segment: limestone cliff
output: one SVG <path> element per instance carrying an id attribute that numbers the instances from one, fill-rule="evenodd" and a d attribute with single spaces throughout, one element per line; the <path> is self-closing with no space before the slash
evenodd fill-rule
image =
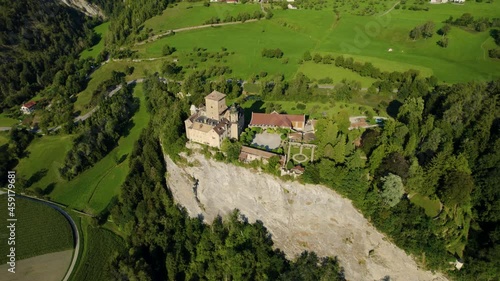
<path id="1" fill-rule="evenodd" d="M 105 18 L 105 16 L 103 12 L 97 5 L 89 3 L 85 0 L 58 0 L 60 1 L 66 5 L 80 11 L 85 14 L 92 17 L 96 17 Z"/>
<path id="2" fill-rule="evenodd" d="M 198 154 L 187 158 L 192 165 L 180 167 L 165 156 L 167 168 L 167 183 L 176 201 L 185 207 L 192 217 L 202 214 L 207 223 L 219 214 L 223 216 L 237 207 L 250 221 L 261 220 L 270 232 L 275 245 L 284 251 L 290 259 L 305 250 L 315 251 L 319 256 L 337 256 L 344 269 L 347 280 L 379 280 L 387 276 L 392 280 L 446 280 L 444 276 L 419 269 L 415 261 L 403 251 L 390 242 L 367 221 L 353 206 L 351 202 L 326 187 L 318 185 L 303 185 L 297 182 L 284 182 L 272 176 L 247 169 L 209 160 Z"/>

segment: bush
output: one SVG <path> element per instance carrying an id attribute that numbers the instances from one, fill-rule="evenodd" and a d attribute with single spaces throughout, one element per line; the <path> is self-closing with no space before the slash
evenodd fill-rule
<path id="1" fill-rule="evenodd" d="M 297 109 L 302 110 L 306 109 L 306 105 L 302 103 L 298 103 L 296 106 Z"/>

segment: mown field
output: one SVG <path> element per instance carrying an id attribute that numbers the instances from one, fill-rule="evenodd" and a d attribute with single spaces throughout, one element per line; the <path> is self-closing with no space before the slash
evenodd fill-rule
<path id="1" fill-rule="evenodd" d="M 20 175 L 28 179 L 32 177 L 38 180 L 29 188 L 41 188 L 53 200 L 70 206 L 70 207 L 96 214 L 105 209 L 113 197 L 118 195 L 120 187 L 128 172 L 129 163 L 128 156 L 132 150 L 134 144 L 143 128 L 147 125 L 149 118 L 145 105 L 142 88 L 139 84 L 134 90 L 134 95 L 140 98 L 140 108 L 132 118 L 133 125 L 127 135 L 119 139 L 118 146 L 114 149 L 104 158 L 92 167 L 68 182 L 61 178 L 58 170 L 62 165 L 66 154 L 72 146 L 72 136 L 45 136 L 34 141 L 28 148 L 29 158 L 23 158 L 16 169 Z"/>
<path id="2" fill-rule="evenodd" d="M 80 58 L 87 58 L 91 57 L 96 58 L 99 53 L 104 49 L 104 39 L 108 31 L 109 26 L 109 22 L 105 22 L 93 28 L 94 31 L 100 38 L 99 42 L 93 46 L 88 49 L 84 50 L 80 55 Z"/>
<path id="3" fill-rule="evenodd" d="M 432 38 L 414 41 L 409 38 L 409 31 L 431 19 L 435 24 L 435 32 L 442 26 L 442 22 L 451 16 L 456 18 L 467 12 L 476 17 L 499 17 L 500 3 L 478 3 L 471 1 L 463 5 L 446 4 L 442 5 L 434 5 L 426 4 L 421 7 L 429 7 L 430 11 L 415 11 L 395 9 L 385 15 L 359 16 L 341 12 L 338 18 L 330 7 L 319 10 L 309 9 L 285 10 L 275 7 L 273 19 L 235 25 L 182 32 L 150 43 L 134 47 L 140 57 L 160 57 L 163 46 L 167 44 L 179 50 L 173 55 L 179 57 L 179 64 L 186 66 L 196 62 L 198 68 L 211 65 L 228 65 L 233 71 L 233 75 L 245 79 L 262 71 L 270 73 L 282 73 L 288 78 L 293 77 L 299 70 L 315 78 L 331 77 L 335 81 L 355 78 L 367 86 L 371 81 L 347 70 L 339 69 L 332 65 L 299 64 L 304 52 L 338 55 L 342 54 L 346 57 L 352 57 L 361 62 L 370 62 L 382 70 L 391 71 L 404 71 L 410 69 L 418 69 L 423 76 L 435 75 L 442 82 L 448 83 L 473 80 L 487 80 L 500 76 L 499 62 L 488 58 L 485 54 L 489 45 L 494 44 L 488 31 L 482 32 L 472 32 L 453 26 L 449 36 L 449 47 L 442 48 L 437 45 L 440 35 L 434 34 Z M 222 46 L 235 53 L 219 62 L 209 59 L 205 62 L 193 59 L 191 55 L 193 47 L 201 47 L 213 52 L 220 51 Z M 280 48 L 284 53 L 283 59 L 262 58 L 261 51 L 265 48 Z M 197 10 L 193 8 L 185 12 L 197 19 Z M 163 29 L 170 29 L 169 24 L 163 22 Z M 152 28 L 155 22 L 150 22 L 148 27 Z M 388 7 L 393 5 L 387 2 Z"/>
<path id="4" fill-rule="evenodd" d="M 16 259 L 20 260 L 44 254 L 72 249 L 74 246 L 72 230 L 69 223 L 64 216 L 52 208 L 41 203 L 18 197 L 17 196 L 15 210 L 17 220 L 16 225 Z M 0 252 L 3 253 L 0 258 L 0 263 L 5 263 L 7 260 L 6 254 L 10 246 L 7 243 L 8 233 L 3 225 L 3 229 L 0 233 L 0 239 L 5 242 L 0 244 Z M 0 206 L 7 207 L 7 195 L 0 195 Z M 0 219 L 5 223 L 8 218 L 6 209 L 5 210 L 0 213 Z"/>
<path id="5" fill-rule="evenodd" d="M 238 4 L 234 5 L 223 3 L 210 3 L 209 7 L 204 6 L 202 2 L 181 2 L 179 3 L 175 3 L 172 8 L 168 8 L 160 15 L 154 17 L 146 21 L 144 25 L 146 30 L 151 30 L 155 33 L 163 32 L 168 30 L 185 27 L 201 25 L 213 17 L 218 17 L 222 20 L 227 14 L 235 17 L 240 13 L 248 13 L 252 15 L 255 11 L 260 11 L 261 9 L 259 4 L 250 3 L 243 5 Z"/>
<path id="6" fill-rule="evenodd" d="M 106 280 L 108 277 L 107 273 L 108 273 L 107 265 L 115 253 L 117 253 L 125 248 L 125 244 L 121 237 L 118 236 L 109 230 L 101 228 L 96 228 L 84 223 L 81 224 L 84 235 L 83 248 L 83 253 L 80 258 L 78 265 L 75 270 L 75 272 L 72 276 L 71 280 L 76 281 L 83 281 Z"/>

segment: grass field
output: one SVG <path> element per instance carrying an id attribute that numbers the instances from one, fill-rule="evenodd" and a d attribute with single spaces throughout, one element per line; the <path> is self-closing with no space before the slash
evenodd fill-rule
<path id="1" fill-rule="evenodd" d="M 416 68 L 423 76 L 434 75 L 444 83 L 474 80 L 487 80 L 500 76 L 499 62 L 485 57 L 486 48 L 492 44 L 489 32 L 470 32 L 454 26 L 449 35 L 449 48 L 440 48 L 436 43 L 441 37 L 435 33 L 432 38 L 414 41 L 408 38 L 408 34 L 411 29 L 433 19 L 437 31 L 450 15 L 456 18 L 466 12 L 478 17 L 499 17 L 500 2 L 489 3 L 476 3 L 471 1 L 463 5 L 423 5 L 430 7 L 430 11 L 393 10 L 385 16 L 357 16 L 342 12 L 338 21 L 331 9 L 313 10 L 288 10 L 274 9 L 274 18 L 250 23 L 182 32 L 147 44 L 135 47 L 140 57 L 161 57 L 161 50 L 165 43 L 175 47 L 179 50 L 175 53 L 181 65 L 189 64 L 189 54 L 195 46 L 206 48 L 210 51 L 216 51 L 223 47 L 236 54 L 227 57 L 226 62 L 217 62 L 209 59 L 206 63 L 199 62 L 199 67 L 217 64 L 229 65 L 233 70 L 233 75 L 245 79 L 262 71 L 270 73 L 282 73 L 288 78 L 292 77 L 299 71 L 305 72 L 309 75 L 318 78 L 330 77 L 336 80 L 357 78 L 365 85 L 370 84 L 367 80 L 347 71 L 330 69 L 321 65 L 298 64 L 304 52 L 338 55 L 342 54 L 346 57 L 353 57 L 356 61 L 372 63 L 384 71 L 403 71 Z M 282 59 L 272 59 L 260 57 L 262 48 L 280 48 L 289 62 L 284 63 Z M 196 19 L 197 12 L 193 8 L 186 11 Z"/>
<path id="2" fill-rule="evenodd" d="M 69 223 L 64 216 L 57 211 L 46 205 L 23 198 L 17 197 L 16 200 L 15 213 L 18 220 L 16 223 L 16 259 L 20 260 L 48 253 L 57 252 L 74 248 L 72 231 Z M 0 253 L 8 253 L 8 248 L 7 239 L 8 235 L 7 231 L 2 230 L 0 237 L 6 243 L 1 243 L 0 248 Z M 0 195 L 0 206 L 7 206 L 7 195 Z M 7 218 L 7 212 L 4 211 L 0 213 L 0 219 L 5 222 Z M 2 254 L 0 258 L 0 263 L 5 263 L 7 260 L 6 254 Z"/>
<path id="3" fill-rule="evenodd" d="M 132 150 L 133 146 L 143 128 L 148 124 L 149 116 L 145 107 L 144 96 L 140 85 L 134 89 L 134 95 L 140 98 L 140 109 L 132 118 L 133 126 L 127 136 L 120 138 L 118 146 L 99 162 L 69 182 L 64 181 L 59 175 L 58 169 L 62 164 L 67 151 L 72 147 L 71 136 L 45 136 L 35 141 L 28 147 L 29 157 L 22 159 L 17 168 L 18 173 L 27 179 L 31 177 L 39 178 L 30 188 L 41 188 L 55 201 L 92 213 L 97 213 L 106 208 L 112 198 L 118 195 L 120 187 L 128 173 L 129 161 L 127 157 Z"/>
<path id="4" fill-rule="evenodd" d="M 8 143 L 9 141 L 9 133 L 7 132 L 0 132 L 0 146 L 1 146 Z"/>
<path id="5" fill-rule="evenodd" d="M 32 188 L 38 187 L 49 192 L 58 183 L 64 181 L 59 175 L 58 168 L 62 166 L 66 153 L 71 149 L 73 136 L 45 136 L 34 139 L 27 149 L 27 157 L 21 159 L 16 168 L 17 175 L 33 182 Z"/>
<path id="6" fill-rule="evenodd" d="M 1 115 L 0 113 L 0 127 L 10 127 L 19 123 L 19 121 L 15 119 L 8 117 L 6 114 L 2 113 Z"/>
<path id="7" fill-rule="evenodd" d="M 83 247 L 84 251 L 82 255 L 78 266 L 72 276 L 72 281 L 80 281 L 107 280 L 107 265 L 115 253 L 117 253 L 125 248 L 124 241 L 118 236 L 109 230 L 101 228 L 95 228 L 89 225 L 82 224 L 85 240 L 84 238 Z"/>
<path id="8" fill-rule="evenodd" d="M 99 35 L 100 39 L 98 43 L 90 48 L 85 50 L 80 54 L 80 58 L 86 58 L 91 57 L 96 58 L 98 55 L 104 48 L 104 39 L 108 31 L 109 26 L 109 22 L 105 22 L 97 26 L 93 29 L 95 33 Z"/>
<path id="9" fill-rule="evenodd" d="M 412 194 L 411 197 L 410 201 L 414 204 L 425 209 L 425 211 L 426 215 L 430 217 L 434 217 L 438 215 L 440 211 L 441 206 L 440 201 L 436 199 L 432 200 L 419 194 Z"/>
<path id="10" fill-rule="evenodd" d="M 181 3 L 176 3 L 174 7 L 166 9 L 162 14 L 154 17 L 146 21 L 144 25 L 146 30 L 152 29 L 154 33 L 185 27 L 201 25 L 213 17 L 218 17 L 222 20 L 227 15 L 236 16 L 240 13 L 246 12 L 252 15 L 256 11 L 260 11 L 260 5 L 256 3 L 248 3 L 243 5 L 239 4 L 233 5 L 222 3 L 210 3 L 210 7 L 205 7 L 202 2 L 179 2 Z M 191 16 L 195 14 L 197 16 Z"/>

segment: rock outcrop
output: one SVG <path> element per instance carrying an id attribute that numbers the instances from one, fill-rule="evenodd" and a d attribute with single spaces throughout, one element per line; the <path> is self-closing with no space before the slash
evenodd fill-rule
<path id="1" fill-rule="evenodd" d="M 193 164 L 182 168 L 165 156 L 167 168 L 167 183 L 176 201 L 187 209 L 191 217 L 202 215 L 209 224 L 217 215 L 223 216 L 236 208 L 252 222 L 260 219 L 271 234 L 276 247 L 282 249 L 290 259 L 305 250 L 315 251 L 319 256 L 337 256 L 348 280 L 379 280 L 387 276 L 392 280 L 447 280 L 444 276 L 420 269 L 414 260 L 403 251 L 390 242 L 367 221 L 360 212 L 355 209 L 350 200 L 343 198 L 332 190 L 320 185 L 304 185 L 297 182 L 285 182 L 272 176 L 248 169 L 206 159 L 198 153 L 187 158 Z"/>
<path id="2" fill-rule="evenodd" d="M 86 2 L 88 1 L 82 0 L 59 0 L 63 3 L 68 6 L 80 11 L 85 14 L 92 17 L 96 17 L 105 18 L 105 16 L 103 12 L 97 5 Z"/>

